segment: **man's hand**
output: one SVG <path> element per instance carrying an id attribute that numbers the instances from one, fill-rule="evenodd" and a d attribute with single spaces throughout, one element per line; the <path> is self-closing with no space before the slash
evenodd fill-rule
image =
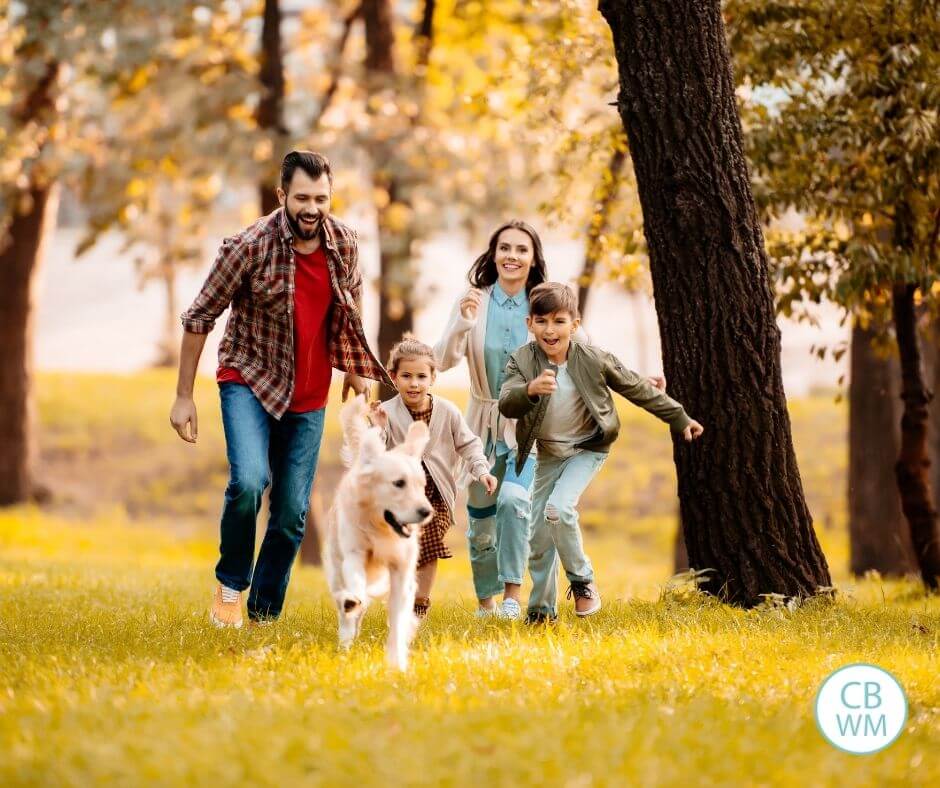
<path id="1" fill-rule="evenodd" d="M 464 319 L 471 320 L 475 319 L 479 311 L 482 295 L 481 291 L 475 288 L 471 288 L 461 300 L 459 306 L 461 314 Z"/>
<path id="2" fill-rule="evenodd" d="M 688 442 L 690 442 L 698 438 L 704 432 L 704 428 L 701 424 L 694 420 L 692 420 L 690 424 L 684 429 L 683 434 L 684 439 Z"/>
<path id="3" fill-rule="evenodd" d="M 373 425 L 378 427 L 383 430 L 387 429 L 388 423 L 388 415 L 380 401 L 377 400 L 369 404 L 370 410 L 369 416 Z"/>
<path id="4" fill-rule="evenodd" d="M 662 391 L 666 391 L 666 381 L 664 377 L 658 376 L 651 376 L 647 379 L 654 387 Z"/>
<path id="5" fill-rule="evenodd" d="M 493 495 L 496 491 L 499 484 L 498 478 L 491 474 L 485 474 L 478 479 L 484 487 L 488 495 Z"/>
<path id="6" fill-rule="evenodd" d="M 536 378 L 529 382 L 527 388 L 527 392 L 530 397 L 536 397 L 545 394 L 551 394 L 557 389 L 556 374 L 554 370 L 550 369 L 546 369 Z"/>
<path id="7" fill-rule="evenodd" d="M 365 379 L 351 372 L 346 372 L 344 376 L 342 391 L 342 400 L 346 401 L 350 390 L 354 391 L 356 395 L 368 393 L 368 384 Z"/>
<path id="8" fill-rule="evenodd" d="M 195 404 L 192 398 L 178 396 L 171 409 L 170 416 L 171 424 L 181 438 L 185 441 L 192 443 L 196 443 L 198 430 L 197 421 L 197 414 Z"/>

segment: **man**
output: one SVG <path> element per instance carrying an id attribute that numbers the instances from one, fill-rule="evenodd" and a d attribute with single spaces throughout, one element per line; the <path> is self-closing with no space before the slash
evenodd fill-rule
<path id="1" fill-rule="evenodd" d="M 309 151 L 293 151 L 284 158 L 277 193 L 281 207 L 236 235 L 225 239 L 207 278 L 191 307 L 181 316 L 184 328 L 176 399 L 169 420 L 184 441 L 197 442 L 197 416 L 193 398 L 194 379 L 205 339 L 220 314 L 231 304 L 231 311 L 219 349 L 218 381 L 230 474 L 221 517 L 220 559 L 216 567 L 217 586 L 209 617 L 217 626 L 242 626 L 241 592 L 250 587 L 247 608 L 251 621 L 275 620 L 281 611 L 292 565 L 303 536 L 310 491 L 316 468 L 332 367 L 345 371 L 342 395 L 367 391 L 366 377 L 392 385 L 385 370 L 369 348 L 361 325 L 361 278 L 356 232 L 331 216 L 332 175 L 327 158 Z M 252 571 L 257 516 L 264 491 L 270 483 L 270 518 L 256 565 Z"/>

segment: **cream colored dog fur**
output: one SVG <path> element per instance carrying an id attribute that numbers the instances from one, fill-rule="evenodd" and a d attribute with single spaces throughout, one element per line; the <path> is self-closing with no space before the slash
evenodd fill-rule
<path id="1" fill-rule="evenodd" d="M 325 573 L 339 615 L 339 645 L 347 649 L 359 633 L 362 618 L 371 600 L 387 592 L 389 628 L 386 655 L 390 664 L 402 670 L 407 668 L 409 646 L 417 627 L 413 609 L 416 585 L 415 576 L 420 527 L 431 519 L 432 507 L 424 494 L 425 476 L 420 459 L 429 438 L 425 423 L 417 421 L 411 424 L 403 444 L 387 451 L 380 429 L 369 427 L 367 402 L 361 394 L 344 405 L 340 413 L 344 437 L 343 458 L 348 470 L 338 485 L 328 521 L 325 551 Z"/>

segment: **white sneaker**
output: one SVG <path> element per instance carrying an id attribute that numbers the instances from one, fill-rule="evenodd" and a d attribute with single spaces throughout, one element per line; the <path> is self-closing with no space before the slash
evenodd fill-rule
<path id="1" fill-rule="evenodd" d="M 499 609 L 498 614 L 499 618 L 509 620 L 517 620 L 521 618 L 522 613 L 520 604 L 516 600 L 509 598 L 503 600 Z"/>
<path id="2" fill-rule="evenodd" d="M 499 612 L 497 608 L 488 609 L 486 608 L 478 607 L 475 613 L 475 618 L 483 619 L 492 617 L 497 616 Z"/>

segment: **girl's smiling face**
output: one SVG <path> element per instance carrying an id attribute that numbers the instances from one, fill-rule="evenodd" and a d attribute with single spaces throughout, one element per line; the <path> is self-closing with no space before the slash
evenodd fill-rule
<path id="1" fill-rule="evenodd" d="M 508 228 L 500 233 L 495 250 L 495 261 L 499 283 L 504 290 L 508 289 L 512 292 L 516 292 L 526 284 L 534 259 L 534 252 L 532 240 L 527 233 L 522 230 L 514 228 Z"/>
<path id="2" fill-rule="evenodd" d="M 415 358 L 402 358 L 399 362 L 396 370 L 390 373 L 392 379 L 405 404 L 413 411 L 424 411 L 429 403 L 429 391 L 435 379 L 435 371 L 427 358 L 417 357 Z"/>

